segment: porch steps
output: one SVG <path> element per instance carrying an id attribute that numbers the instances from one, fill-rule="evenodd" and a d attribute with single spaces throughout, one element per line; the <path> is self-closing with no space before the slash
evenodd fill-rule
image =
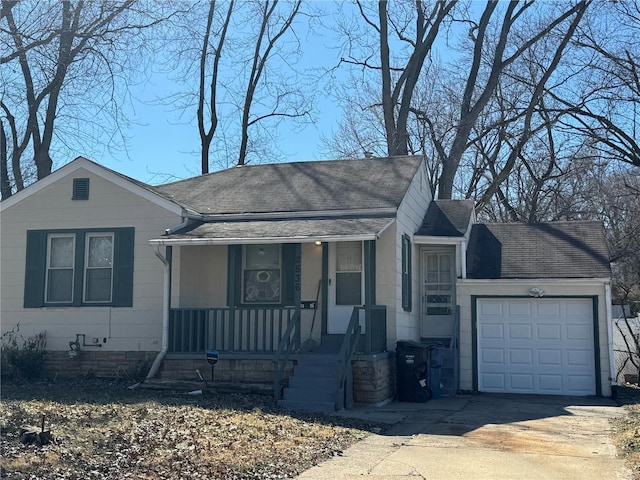
<path id="1" fill-rule="evenodd" d="M 328 413 L 335 412 L 341 399 L 344 394 L 343 390 L 338 388 L 337 374 L 338 374 L 337 354 L 332 353 L 318 353 L 300 354 L 297 359 L 297 364 L 289 381 L 289 386 L 284 389 L 282 398 L 278 404 L 284 409 Z"/>
<path id="2" fill-rule="evenodd" d="M 440 396 L 452 396 L 456 394 L 455 362 L 455 358 L 456 351 L 448 348 L 442 350 L 442 362 L 440 382 Z"/>

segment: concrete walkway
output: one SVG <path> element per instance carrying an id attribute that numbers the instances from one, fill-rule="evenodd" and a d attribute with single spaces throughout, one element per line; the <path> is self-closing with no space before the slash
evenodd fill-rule
<path id="1" fill-rule="evenodd" d="M 477 394 L 435 400 L 422 404 L 394 403 L 378 408 L 362 408 L 336 415 L 360 418 L 391 425 L 383 434 L 373 434 L 349 448 L 343 454 L 310 469 L 299 476 L 301 480 L 399 479 L 403 478 L 437 480 L 465 479 L 482 480 L 574 479 L 578 480 L 631 479 L 631 472 L 620 459 L 610 438 L 611 430 L 609 420 L 624 414 L 623 409 L 607 399 L 568 397 Z"/>

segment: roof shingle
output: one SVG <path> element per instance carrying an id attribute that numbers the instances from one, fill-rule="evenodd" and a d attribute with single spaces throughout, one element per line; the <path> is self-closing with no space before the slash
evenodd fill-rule
<path id="1" fill-rule="evenodd" d="M 418 156 L 397 157 L 288 163 L 242 166 L 154 187 L 156 191 L 168 198 L 187 206 L 202 214 L 233 214 L 340 210 L 397 208 L 405 194 L 423 158 Z"/>
<path id="2" fill-rule="evenodd" d="M 465 235 L 472 217 L 474 206 L 473 200 L 434 200 L 429 206 L 421 227 L 416 233 L 416 235 L 423 236 L 436 236 L 461 237 Z"/>
<path id="3" fill-rule="evenodd" d="M 593 221 L 577 221 L 530 224 L 511 223 L 497 224 L 476 224 L 472 228 L 467 254 L 468 278 L 482 279 L 545 278 L 606 278 L 611 276 L 608 251 L 602 223 Z"/>

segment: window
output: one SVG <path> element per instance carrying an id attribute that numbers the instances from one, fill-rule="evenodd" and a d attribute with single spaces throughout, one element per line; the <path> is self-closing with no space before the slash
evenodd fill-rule
<path id="1" fill-rule="evenodd" d="M 336 245 L 336 305 L 362 305 L 362 242 L 338 242 Z"/>
<path id="2" fill-rule="evenodd" d="M 412 275 L 411 271 L 412 267 L 412 259 L 411 242 L 409 236 L 405 234 L 402 237 L 402 306 L 405 311 L 411 311 L 412 305 L 412 288 L 411 279 Z"/>
<path id="3" fill-rule="evenodd" d="M 46 301 L 49 303 L 71 303 L 73 296 L 74 262 L 75 235 L 65 235 L 57 234 L 48 236 L 47 259 L 46 294 Z"/>
<path id="4" fill-rule="evenodd" d="M 281 303 L 281 258 L 280 245 L 272 244 L 265 245 L 245 245 L 244 250 L 243 281 L 243 294 L 242 298 L 244 303 Z"/>
<path id="5" fill-rule="evenodd" d="M 110 302 L 112 297 L 112 279 L 113 257 L 113 234 L 109 233 L 103 234 L 98 234 L 86 233 L 85 250 L 84 302 Z"/>
<path id="6" fill-rule="evenodd" d="M 24 302 L 25 308 L 37 308 L 45 306 L 66 306 L 105 305 L 117 307 L 131 307 L 133 300 L 133 262 L 134 228 L 114 228 L 112 229 L 70 230 L 47 231 L 43 230 L 32 230 L 27 232 L 27 251 Z"/>
<path id="7" fill-rule="evenodd" d="M 435 252 L 427 254 L 426 260 L 425 297 L 427 315 L 451 315 L 453 310 L 454 265 L 453 260 L 453 253 L 447 252 Z"/>

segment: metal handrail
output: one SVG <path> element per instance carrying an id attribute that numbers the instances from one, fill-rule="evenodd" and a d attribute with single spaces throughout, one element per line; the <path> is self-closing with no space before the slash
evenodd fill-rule
<path id="1" fill-rule="evenodd" d="M 294 333 L 294 328 L 297 332 L 300 318 L 300 312 L 296 311 L 292 319 L 289 323 L 279 343 L 273 359 L 274 367 L 274 398 L 276 401 L 280 399 L 281 395 L 281 383 L 285 368 L 291 354 L 300 347 L 297 340 L 300 336 Z"/>
<path id="2" fill-rule="evenodd" d="M 345 400 L 347 393 L 347 378 L 351 361 L 357 348 L 361 331 L 359 320 L 359 311 L 365 308 L 356 306 L 353 310 L 338 356 L 338 388 L 345 393 L 340 400 L 339 408 L 343 408 L 347 402 Z"/>

